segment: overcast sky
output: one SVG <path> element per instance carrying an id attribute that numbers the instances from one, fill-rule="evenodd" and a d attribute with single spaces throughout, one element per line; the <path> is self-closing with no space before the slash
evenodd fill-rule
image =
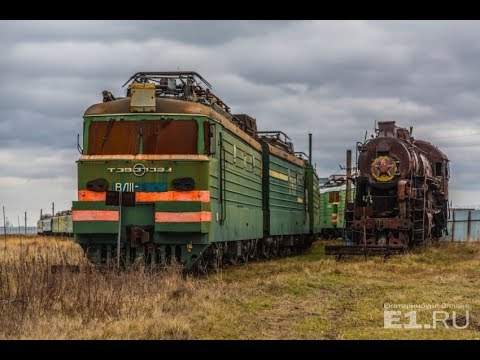
<path id="1" fill-rule="evenodd" d="M 0 204 L 6 207 L 7 215 L 13 223 L 27 211 L 32 226 L 37 219 L 41 208 L 50 213 L 52 200 L 57 210 L 68 209 L 76 198 L 76 135 L 82 130 L 82 116 L 86 108 L 101 100 L 101 91 L 106 89 L 118 96 L 124 96 L 121 85 L 136 71 L 194 70 L 203 75 L 213 86 L 213 91 L 229 105 L 234 113 L 246 113 L 256 118 L 259 130 L 283 130 L 293 139 L 295 150 L 308 152 L 308 131 L 313 133 L 313 160 L 321 177 L 337 172 L 345 160 L 345 150 L 364 138 L 365 131 L 372 133 L 375 120 L 394 120 L 403 127 L 414 126 L 414 138 L 431 141 L 447 154 L 451 161 L 450 197 L 454 205 L 480 205 L 480 190 L 477 185 L 480 153 L 480 74 L 478 70 L 480 21 L 138 21 L 0 21 L 0 166 Z"/>

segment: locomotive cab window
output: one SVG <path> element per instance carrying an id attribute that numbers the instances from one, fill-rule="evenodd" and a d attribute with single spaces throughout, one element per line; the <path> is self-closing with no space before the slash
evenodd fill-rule
<path id="1" fill-rule="evenodd" d="M 139 144 L 139 137 L 134 135 L 138 132 L 138 122 L 117 120 L 112 118 L 108 121 L 94 121 L 90 123 L 89 129 L 88 152 L 89 155 L 100 155 L 133 154 L 138 154 Z"/>
<path id="2" fill-rule="evenodd" d="M 442 172 L 443 164 L 440 162 L 436 162 L 435 165 L 435 176 L 442 176 Z"/>
<path id="3" fill-rule="evenodd" d="M 332 203 L 338 203 L 340 200 L 340 195 L 338 191 L 333 191 L 329 193 L 329 202 Z"/>
<path id="4" fill-rule="evenodd" d="M 110 121 L 95 121 L 90 124 L 89 133 L 88 154 L 95 155 L 105 155 L 126 154 L 135 155 L 140 153 L 140 143 L 142 144 L 143 154 L 198 154 L 198 126 L 196 120 L 178 120 L 168 119 L 145 121 L 130 121 L 116 120 L 112 118 Z"/>
<path id="5" fill-rule="evenodd" d="M 143 141 L 143 154 L 198 154 L 198 123 L 194 120 L 185 120 L 161 119 L 163 120 L 144 121 L 142 135 Z"/>

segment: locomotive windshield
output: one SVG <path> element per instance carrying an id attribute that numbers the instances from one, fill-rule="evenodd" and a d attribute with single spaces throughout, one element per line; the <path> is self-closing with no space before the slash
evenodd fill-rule
<path id="1" fill-rule="evenodd" d="M 169 119 L 137 121 L 120 121 L 112 119 L 108 121 L 95 121 L 90 123 L 89 132 L 88 148 L 87 153 L 90 155 L 143 154 L 198 154 L 198 123 L 194 120 L 177 120 Z"/>

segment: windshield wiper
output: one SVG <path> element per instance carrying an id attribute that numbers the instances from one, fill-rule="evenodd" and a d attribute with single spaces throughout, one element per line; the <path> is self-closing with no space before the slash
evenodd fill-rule
<path id="1" fill-rule="evenodd" d="M 103 147 L 107 140 L 110 132 L 114 124 L 116 119 L 115 118 L 111 118 L 110 120 L 109 118 L 109 122 L 108 124 L 104 135 L 102 139 L 102 143 L 101 147 L 103 150 Z"/>
<path id="2" fill-rule="evenodd" d="M 159 135 L 160 129 L 164 129 L 169 125 L 172 123 L 173 119 L 167 119 L 166 121 L 159 126 L 157 126 L 154 132 L 154 135 L 157 136 Z"/>

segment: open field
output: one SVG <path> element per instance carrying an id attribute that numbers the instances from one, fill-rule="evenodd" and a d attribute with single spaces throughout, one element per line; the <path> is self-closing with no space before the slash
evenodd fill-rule
<path id="1" fill-rule="evenodd" d="M 480 339 L 480 243 L 436 245 L 384 261 L 380 258 L 352 258 L 339 262 L 323 255 L 323 242 L 319 242 L 305 255 L 243 265 L 201 278 L 189 276 L 183 279 L 178 268 L 152 273 L 141 269 L 132 269 L 119 274 L 112 272 L 82 271 L 78 274 L 70 273 L 50 274 L 50 265 L 61 263 L 80 264 L 84 269 L 88 266 L 79 247 L 71 241 L 60 238 L 9 237 L 5 254 L 3 236 L 0 240 L 0 339 L 398 339 Z M 384 304 L 435 304 L 470 305 L 470 322 L 466 329 L 445 328 L 441 323 L 436 329 L 384 329 Z M 419 309 L 417 323 L 432 323 L 432 310 Z M 448 307 L 433 310 L 457 310 L 459 327 L 465 323 L 465 310 Z M 401 318 L 401 324 L 407 324 L 409 319 Z"/>

